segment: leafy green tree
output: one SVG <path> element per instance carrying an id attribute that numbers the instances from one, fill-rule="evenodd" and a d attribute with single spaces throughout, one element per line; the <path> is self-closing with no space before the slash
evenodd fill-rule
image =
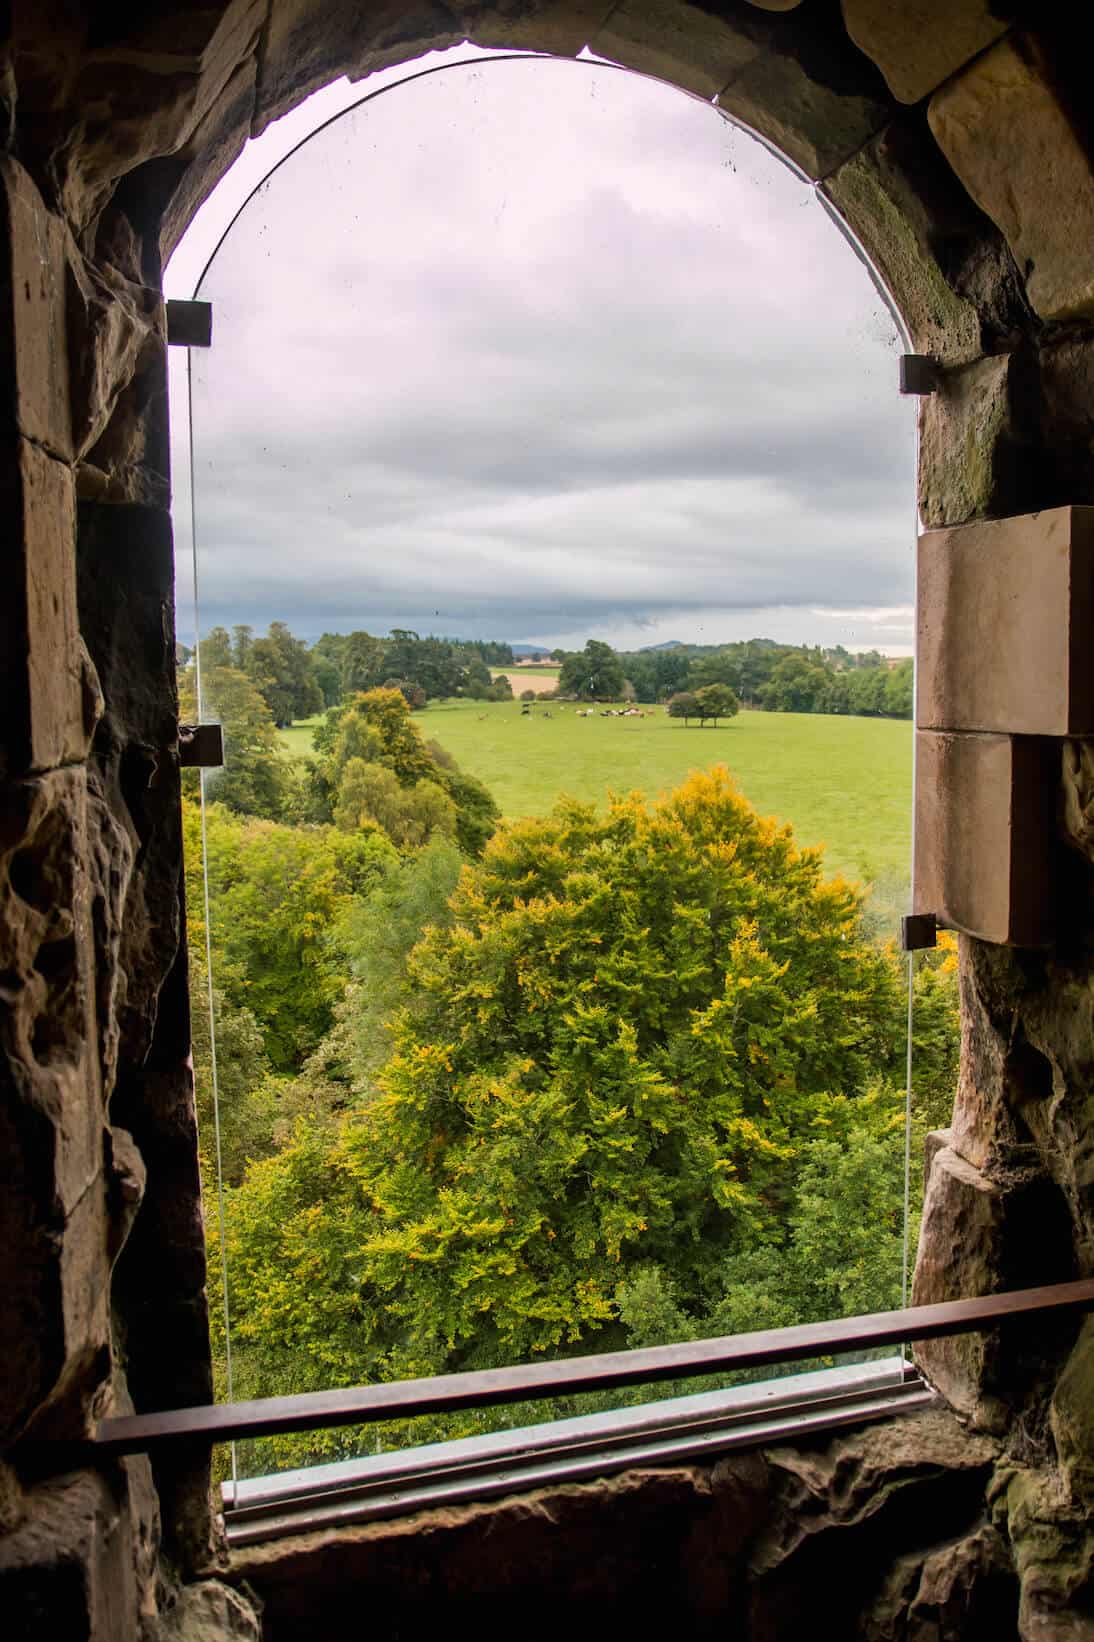
<path id="1" fill-rule="evenodd" d="M 222 626 L 216 626 L 199 642 L 198 649 L 203 671 L 233 666 L 231 640 L 226 629 Z"/>
<path id="2" fill-rule="evenodd" d="M 699 710 L 701 724 L 712 720 L 716 725 L 719 718 L 728 718 L 736 715 L 740 709 L 740 703 L 735 693 L 728 685 L 714 683 L 701 687 L 694 695 Z"/>
<path id="3" fill-rule="evenodd" d="M 582 651 L 566 655 L 560 667 L 558 693 L 585 699 L 610 701 L 620 698 L 624 684 L 623 668 L 615 651 L 608 644 L 595 640 L 589 640 Z"/>
<path id="4" fill-rule="evenodd" d="M 341 684 L 343 696 L 376 688 L 389 671 L 386 660 L 387 648 L 383 641 L 366 632 L 358 630 L 346 636 L 341 648 Z"/>
<path id="5" fill-rule="evenodd" d="M 667 712 L 670 717 L 683 719 L 686 725 L 691 718 L 701 719 L 702 715 L 697 693 L 689 691 L 681 691 L 670 697 L 667 704 Z"/>
<path id="6" fill-rule="evenodd" d="M 489 699 L 493 680 L 489 668 L 483 660 L 476 656 L 467 663 L 462 693 L 473 699 Z"/>
<path id="7" fill-rule="evenodd" d="M 355 896 L 367 892 L 397 856 L 391 844 L 377 828 L 350 834 L 331 827 L 291 827 L 252 817 L 240 818 L 218 803 L 206 805 L 206 849 L 215 986 L 232 1011 L 247 1011 L 261 1032 L 265 1056 L 275 1072 L 297 1071 L 333 1025 L 333 1008 L 346 991 L 345 967 L 330 934 Z M 200 817 L 195 807 L 187 804 L 184 814 L 188 920 L 192 949 L 201 953 L 205 939 Z"/>
<path id="8" fill-rule="evenodd" d="M 248 676 L 230 667 L 202 663 L 202 707 L 206 719 L 223 725 L 225 767 L 205 774 L 207 795 L 234 811 L 277 819 L 285 813 L 292 799 L 292 772 L 265 701 Z M 197 722 L 196 677 L 192 668 L 180 679 L 180 716 L 183 722 Z M 184 790 L 195 795 L 199 787 L 199 771 L 184 771 Z"/>
<path id="9" fill-rule="evenodd" d="M 465 862 L 455 841 L 437 833 L 425 847 L 408 858 L 388 867 L 368 894 L 349 903 L 334 934 L 353 979 L 353 993 L 345 1013 L 353 1044 L 353 1064 L 358 1073 L 370 1081 L 390 1056 L 393 1046 L 392 1028 L 401 1011 L 414 1011 L 418 997 L 408 975 L 408 956 L 429 927 L 447 927 L 452 917 L 449 902 Z"/>
<path id="10" fill-rule="evenodd" d="M 456 830 L 456 806 L 448 795 L 435 781 L 423 780 L 407 785 L 401 784 L 395 773 L 384 765 L 353 758 L 348 761 L 341 773 L 334 815 L 336 825 L 349 830 L 374 824 L 380 827 L 399 849 L 418 849 L 436 834 L 452 837 Z"/>
<path id="11" fill-rule="evenodd" d="M 453 832 L 467 855 L 478 856 L 497 825 L 499 811 L 484 784 L 464 772 L 434 743 L 428 745 L 411 717 L 405 697 L 397 690 L 379 689 L 356 696 L 328 714 L 325 724 L 318 729 L 313 742 L 318 756 L 307 777 L 313 814 L 324 819 L 338 819 L 341 826 L 352 826 L 354 814 L 375 820 L 382 814 L 390 835 L 404 849 L 426 841 L 436 831 Z M 390 783 L 355 768 L 349 787 L 343 791 L 344 772 L 352 761 L 383 768 L 392 774 L 401 788 L 421 789 L 414 799 L 397 799 Z M 441 802 L 431 788 L 439 789 Z"/>
<path id="12" fill-rule="evenodd" d="M 377 1078 L 378 1095 L 346 1116 L 336 1142 L 320 1148 L 300 1129 L 285 1152 L 250 1171 L 230 1208 L 239 1325 L 262 1350 L 269 1385 L 292 1364 L 296 1383 L 411 1375 L 625 1342 L 617 1291 L 629 1274 L 653 1264 L 671 1274 L 682 1308 L 700 1316 L 728 1258 L 775 1239 L 794 1202 L 799 1154 L 816 1136 L 816 1111 L 832 1090 L 853 1096 L 898 1060 L 902 1013 L 892 963 L 860 939 L 858 895 L 844 882 L 824 882 L 818 852 L 796 849 L 789 830 L 759 818 L 718 769 L 648 807 L 636 796 L 614 800 L 607 813 L 566 801 L 544 820 L 506 827 L 456 885 L 447 925 L 428 927 L 406 965 L 415 1002 L 392 1020 L 394 1054 Z M 307 1326 L 290 1315 L 290 1295 L 309 1292 Z"/>
<path id="13" fill-rule="evenodd" d="M 306 644 L 293 636 L 285 622 L 272 622 L 265 637 L 251 641 L 246 653 L 246 669 L 267 702 L 276 724 L 280 726 L 311 716 L 323 707 L 322 695 L 313 673 L 311 657 Z"/>
<path id="14" fill-rule="evenodd" d="M 800 713 L 815 712 L 818 699 L 827 688 L 829 677 L 828 671 L 814 659 L 799 651 L 782 656 L 773 669 L 769 679 L 762 692 L 763 706 L 769 710 Z"/>
<path id="15" fill-rule="evenodd" d="M 241 671 L 246 671 L 247 660 L 254 637 L 252 627 L 246 624 L 238 624 L 232 627 L 231 656 L 231 665 Z"/>
<path id="16" fill-rule="evenodd" d="M 892 718 L 909 719 L 913 716 L 914 672 L 914 664 L 911 658 L 906 658 L 887 673 L 884 695 L 884 713 Z"/>

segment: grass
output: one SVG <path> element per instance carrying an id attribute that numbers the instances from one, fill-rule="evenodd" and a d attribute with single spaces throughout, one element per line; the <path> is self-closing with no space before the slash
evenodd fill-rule
<path id="1" fill-rule="evenodd" d="M 694 768 L 725 762 L 747 797 L 762 812 L 793 824 L 799 843 L 824 844 L 828 869 L 874 885 L 873 921 L 890 933 L 906 903 L 910 852 L 912 724 L 891 720 L 748 712 L 716 727 L 687 727 L 658 709 L 639 719 L 576 718 L 572 705 L 552 706 L 522 718 L 519 703 L 450 702 L 432 705 L 414 717 L 426 737 L 438 740 L 466 771 L 485 781 L 507 819 L 543 813 L 562 791 L 587 801 L 602 802 L 607 788 L 622 792 L 638 788 L 652 795 L 676 785 Z M 310 750 L 312 720 L 281 733 L 295 755 Z"/>

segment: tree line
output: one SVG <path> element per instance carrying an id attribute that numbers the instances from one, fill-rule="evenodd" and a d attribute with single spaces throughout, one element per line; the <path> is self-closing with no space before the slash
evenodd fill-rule
<path id="1" fill-rule="evenodd" d="M 869 938 L 860 889 L 825 875 L 820 852 L 797 847 L 790 829 L 761 819 L 718 766 L 652 803 L 635 793 L 599 808 L 560 798 L 539 818 L 501 825 L 490 793 L 426 738 L 401 689 L 354 691 L 325 712 L 310 759 L 289 758 L 255 678 L 216 648 L 202 651 L 203 685 L 222 704 L 229 763 L 205 779 L 209 908 L 236 1395 L 243 1397 L 493 1366 L 527 1357 L 635 1346 L 891 1305 L 899 1294 L 903 1182 L 904 962 Z M 952 946 L 920 960 L 916 981 L 917 1125 L 936 1126 L 948 1117 L 956 1052 L 956 976 Z M 186 772 L 187 892 L 194 1001 L 206 995 L 197 772 Z M 206 1182 L 213 1153 L 210 1025 L 195 1008 L 194 1060 Z M 256 1464 L 291 1464 L 356 1451 L 353 1432 L 280 1439 Z M 385 1443 L 470 1434 L 509 1416 L 482 1411 L 380 1430 Z"/>
<path id="2" fill-rule="evenodd" d="M 787 646 L 764 640 L 748 640 L 715 647 L 680 646 L 634 652 L 618 652 L 602 641 L 589 640 L 581 651 L 553 651 L 560 665 L 558 695 L 590 699 L 631 699 L 643 703 L 667 702 L 680 695 L 692 696 L 713 686 L 731 690 L 738 703 L 771 711 L 911 718 L 913 709 L 913 661 L 907 657 L 891 667 L 877 651 L 853 654 L 840 647 L 826 650 L 813 646 Z"/>
<path id="3" fill-rule="evenodd" d="M 203 669 L 232 669 L 248 678 L 264 700 L 276 728 L 313 716 L 354 694 L 382 687 L 400 689 L 411 707 L 423 707 L 429 699 L 464 697 L 481 700 L 507 700 L 512 694 L 507 679 L 493 680 L 490 667 L 513 663 L 511 646 L 487 640 L 458 641 L 421 636 L 409 629 L 395 629 L 384 639 L 361 630 L 345 634 L 324 634 L 311 646 L 292 634 L 286 622 L 274 621 L 263 636 L 256 636 L 248 624 L 212 628 L 199 647 Z M 179 661 L 185 666 L 191 659 L 191 651 L 180 646 Z"/>
<path id="4" fill-rule="evenodd" d="M 699 693 L 714 689 L 718 717 L 731 716 L 740 704 L 772 711 L 911 718 L 913 707 L 913 663 L 909 657 L 892 666 L 876 651 L 852 654 L 843 648 L 793 647 L 759 639 L 712 647 L 685 646 L 620 653 L 604 641 L 589 639 L 581 650 L 551 652 L 559 664 L 557 696 L 588 701 L 658 703 L 685 697 L 678 717 L 707 719 L 697 708 Z M 248 678 L 263 699 L 276 726 L 285 726 L 335 706 L 352 695 L 381 687 L 399 689 L 411 708 L 423 708 L 429 700 L 457 698 L 502 702 L 513 697 L 509 674 L 494 678 L 491 668 L 515 667 L 511 646 L 495 641 L 422 637 L 410 629 L 395 629 L 384 639 L 363 631 L 324 635 L 311 647 L 278 620 L 260 637 L 246 624 L 213 628 L 201 644 L 202 667 L 234 670 Z"/>

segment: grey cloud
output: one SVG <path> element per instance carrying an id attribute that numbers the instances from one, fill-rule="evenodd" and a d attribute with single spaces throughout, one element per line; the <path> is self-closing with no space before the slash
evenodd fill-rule
<path id="1" fill-rule="evenodd" d="M 299 631 L 395 624 L 505 636 L 657 631 L 676 620 L 693 628 L 711 612 L 794 612 L 803 641 L 819 626 L 810 609 L 904 606 L 910 598 L 913 509 L 911 410 L 895 396 L 894 336 L 861 267 L 805 188 L 710 110 L 649 83 L 601 70 L 531 62 L 482 68 L 476 88 L 451 75 L 392 93 L 313 141 L 280 171 L 241 219 L 205 284 L 217 312 L 215 349 L 197 363 L 195 464 L 204 621 L 285 618 Z"/>

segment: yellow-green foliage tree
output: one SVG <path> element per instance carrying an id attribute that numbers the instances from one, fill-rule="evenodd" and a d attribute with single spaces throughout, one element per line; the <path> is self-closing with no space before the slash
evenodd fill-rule
<path id="1" fill-rule="evenodd" d="M 230 1200 L 229 1233 L 235 1309 L 252 1376 L 248 1390 L 414 1375 L 627 1343 L 619 1296 L 643 1269 L 668 1274 L 677 1303 L 693 1316 L 717 1303 L 725 1261 L 783 1238 L 801 1149 L 818 1138 L 817 1114 L 839 1096 L 853 1102 L 901 1058 L 903 1013 L 895 964 L 861 937 L 859 894 L 842 880 L 824 880 L 819 852 L 797 849 L 789 829 L 759 818 L 720 767 L 650 805 L 638 795 L 614 799 L 606 812 L 564 801 L 545 819 L 508 826 L 491 840 L 481 864 L 464 870 L 449 903 L 449 922 L 428 928 L 407 962 L 416 1003 L 392 1021 L 394 1049 L 372 1096 L 350 1113 L 334 1140 L 301 1125 L 282 1154 L 254 1167 Z"/>
<path id="2" fill-rule="evenodd" d="M 318 760 L 309 773 L 311 811 L 315 819 L 333 820 L 343 830 L 377 823 L 400 850 L 419 848 L 436 835 L 454 837 L 467 855 L 479 856 L 500 815 L 485 785 L 458 769 L 451 757 L 424 739 L 400 689 L 379 688 L 357 695 L 331 711 L 314 736 Z"/>
<path id="3" fill-rule="evenodd" d="M 295 1071 L 332 1026 L 334 1006 L 345 990 L 344 963 L 330 939 L 332 929 L 357 896 L 367 892 L 399 857 L 378 827 L 347 833 L 333 827 L 291 827 L 255 817 L 239 817 L 217 804 L 206 805 L 209 910 L 215 987 L 228 1009 L 246 1010 L 260 1031 L 265 1054 L 275 1071 Z M 189 938 L 192 950 L 201 959 L 205 941 L 205 905 L 199 811 L 184 801 L 184 830 Z"/>

